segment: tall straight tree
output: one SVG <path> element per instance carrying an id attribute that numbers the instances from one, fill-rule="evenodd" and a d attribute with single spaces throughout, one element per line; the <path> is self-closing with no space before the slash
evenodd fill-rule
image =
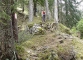
<path id="1" fill-rule="evenodd" d="M 46 8 L 46 19 L 50 19 L 50 13 L 49 9 L 48 0 L 45 0 Z"/>
<path id="2" fill-rule="evenodd" d="M 33 0 L 29 0 L 29 22 L 32 22 L 33 18 Z"/>
<path id="3" fill-rule="evenodd" d="M 37 13 L 37 4 L 38 0 L 33 0 L 34 4 L 33 11 L 34 9 L 34 16 L 36 17 L 37 16 L 36 11 Z"/>
<path id="4" fill-rule="evenodd" d="M 58 28 L 58 20 L 59 22 L 58 15 L 58 4 L 57 0 L 54 0 L 54 21 L 56 24 L 57 25 L 56 28 Z"/>
<path id="5" fill-rule="evenodd" d="M 11 1 L 13 0 L 2 0 L 2 4 L 3 3 L 1 6 L 3 10 L 1 11 L 3 12 L 0 11 L 1 14 L 2 12 L 6 14 L 3 14 L 6 16 L 2 17 L 4 16 L 0 17 L 3 18 L 0 20 L 4 21 L 2 22 L 6 24 L 3 24 L 3 29 L 4 33 L 3 37 L 4 36 L 2 39 L 1 46 L 1 50 L 2 54 L 0 56 L 0 60 L 7 60 L 5 59 L 13 60 L 14 53 L 12 52 L 16 51 L 14 49 L 14 44 L 13 33 L 12 26 L 11 13 Z M 3 9 L 3 7 L 4 7 L 4 8 Z"/>
<path id="6" fill-rule="evenodd" d="M 68 0 L 64 0 L 65 2 L 65 14 L 66 18 L 65 16 L 67 22 L 68 18 L 69 20 L 68 16 L 68 12 L 69 8 L 68 9 L 69 3 L 69 1 Z"/>
<path id="7" fill-rule="evenodd" d="M 64 6 L 63 2 L 62 4 L 63 0 L 58 0 L 58 10 L 59 22 L 63 24 L 64 24 L 64 20 L 66 19 L 63 19 L 63 4 Z"/>
<path id="8" fill-rule="evenodd" d="M 11 11 L 11 13 L 12 17 L 11 15 L 12 21 L 13 34 L 14 39 L 17 43 L 18 39 L 18 33 L 17 20 L 17 14 L 14 12 L 16 11 L 15 4 L 13 3 L 18 2 L 16 0 L 12 0 L 11 3 L 13 5 Z"/>

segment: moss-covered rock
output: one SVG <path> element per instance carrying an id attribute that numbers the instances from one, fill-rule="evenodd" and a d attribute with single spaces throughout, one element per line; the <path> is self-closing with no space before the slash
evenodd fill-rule
<path id="1" fill-rule="evenodd" d="M 34 35 L 44 35 L 45 34 L 45 30 L 42 28 L 38 28 L 38 31 L 34 33 L 36 34 Z"/>
<path id="2" fill-rule="evenodd" d="M 33 25 L 35 24 L 32 23 L 28 24 L 29 29 L 33 27 Z"/>

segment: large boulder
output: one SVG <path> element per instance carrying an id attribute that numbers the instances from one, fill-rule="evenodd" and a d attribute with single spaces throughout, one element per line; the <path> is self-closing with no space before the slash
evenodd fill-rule
<path id="1" fill-rule="evenodd" d="M 29 26 L 29 32 L 32 34 L 37 35 L 41 35 L 45 34 L 45 30 L 38 24 L 35 24 L 32 26 L 33 25 Z"/>

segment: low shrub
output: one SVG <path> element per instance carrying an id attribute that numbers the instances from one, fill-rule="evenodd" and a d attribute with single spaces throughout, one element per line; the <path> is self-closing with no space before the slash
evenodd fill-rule
<path id="1" fill-rule="evenodd" d="M 77 25 L 77 30 L 80 31 L 81 35 L 81 38 L 83 38 L 83 19 L 79 21 Z"/>

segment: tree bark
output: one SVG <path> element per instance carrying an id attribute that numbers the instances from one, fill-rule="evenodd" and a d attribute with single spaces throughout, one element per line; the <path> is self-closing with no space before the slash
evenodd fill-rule
<path id="1" fill-rule="evenodd" d="M 48 19 L 49 21 L 50 17 L 50 13 L 49 9 L 48 0 L 45 0 L 46 8 L 46 19 Z"/>
<path id="2" fill-rule="evenodd" d="M 33 18 L 33 0 L 29 0 L 29 22 L 32 22 Z"/>
<path id="3" fill-rule="evenodd" d="M 17 23 L 17 19 L 15 17 L 16 12 L 15 14 L 13 11 L 12 16 L 12 23 L 13 33 L 13 37 L 16 42 L 18 42 L 18 30 Z"/>
<path id="4" fill-rule="evenodd" d="M 25 4 L 24 6 L 24 2 L 23 0 L 22 7 L 22 12 L 24 12 Z"/>
<path id="5" fill-rule="evenodd" d="M 66 14 L 65 17 L 66 18 L 65 22 L 68 20 L 68 0 L 65 0 L 65 10 L 66 8 L 65 13 Z M 67 23 L 65 23 L 65 24 L 66 24 Z"/>
<path id="6" fill-rule="evenodd" d="M 54 0 L 54 19 L 55 23 L 58 23 L 58 5 L 57 0 Z"/>
<path id="7" fill-rule="evenodd" d="M 12 23 L 13 33 L 13 37 L 16 42 L 18 42 L 18 33 L 17 20 L 17 15 L 14 10 L 15 10 L 14 6 L 11 10 L 11 15 Z M 13 6 L 14 2 L 14 1 L 12 0 L 11 3 Z"/>
<path id="8" fill-rule="evenodd" d="M 56 24 L 56 29 L 58 29 L 58 20 L 59 22 L 58 15 L 58 4 L 57 0 L 54 0 L 54 21 Z"/>
<path id="9" fill-rule="evenodd" d="M 3 25 L 4 35 L 3 36 L 5 37 L 2 38 L 1 47 L 2 55 L 0 56 L 0 60 L 6 60 L 6 58 L 10 60 L 12 60 L 14 54 L 12 53 L 15 51 L 14 48 L 15 50 L 14 45 L 13 33 L 12 26 L 12 21 L 10 17 L 11 17 L 11 0 L 3 0 L 2 3 L 6 4 L 1 6 L 5 6 L 4 7 L 3 11 L 7 14 L 7 19 L 5 18 L 2 19 L 6 21 L 3 22 L 7 25 Z"/>
<path id="10" fill-rule="evenodd" d="M 34 16 L 37 17 L 37 13 L 36 15 L 37 11 L 37 0 L 35 0 L 34 3 L 34 9 L 33 7 L 34 12 Z"/>

